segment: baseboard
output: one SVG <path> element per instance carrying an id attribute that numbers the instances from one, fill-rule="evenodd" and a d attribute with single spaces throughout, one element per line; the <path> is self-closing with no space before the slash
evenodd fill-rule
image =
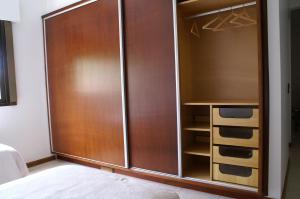
<path id="1" fill-rule="evenodd" d="M 29 168 L 32 167 L 48 162 L 56 159 L 56 156 L 54 155 L 47 157 L 37 160 L 30 162 L 27 163 L 27 167 Z"/>

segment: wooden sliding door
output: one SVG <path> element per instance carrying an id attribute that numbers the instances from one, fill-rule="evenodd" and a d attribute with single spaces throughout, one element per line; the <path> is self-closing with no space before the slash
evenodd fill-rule
<path id="1" fill-rule="evenodd" d="M 120 57 L 118 0 L 100 0 L 63 13 L 45 18 L 45 27 L 48 77 L 49 101 L 51 118 L 52 142 L 54 152 L 71 155 L 117 165 L 125 166 L 124 149 L 122 107 L 122 97 Z"/>
<path id="2" fill-rule="evenodd" d="M 175 67 L 173 27 L 173 19 L 172 0 L 124 0 L 124 16 L 126 56 L 127 80 L 128 116 L 129 147 L 130 161 L 132 167 L 174 174 L 178 173 L 177 149 L 176 92 Z"/>

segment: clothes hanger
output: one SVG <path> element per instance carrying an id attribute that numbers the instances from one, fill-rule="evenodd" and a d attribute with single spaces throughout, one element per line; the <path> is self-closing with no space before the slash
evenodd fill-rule
<path id="1" fill-rule="evenodd" d="M 191 34 L 192 34 L 197 37 L 200 38 L 200 35 L 198 27 L 197 22 L 194 22 L 192 26 L 191 31 L 190 30 Z"/>
<path id="2" fill-rule="evenodd" d="M 218 12 L 218 16 L 206 24 L 202 26 L 202 29 L 205 30 L 219 31 L 223 31 L 225 29 L 216 28 L 216 26 L 212 27 L 210 26 L 212 25 L 219 21 L 223 21 Z"/>
<path id="3" fill-rule="evenodd" d="M 254 25 L 258 24 L 257 23 L 257 21 L 251 18 L 251 17 L 248 13 L 246 9 L 245 4 L 243 5 L 243 9 L 242 13 L 239 14 L 239 16 L 234 17 L 229 23 L 236 25 L 234 27 L 240 28 L 238 27 L 244 27 Z"/>
<path id="4" fill-rule="evenodd" d="M 218 31 L 223 30 L 225 29 L 221 27 L 232 18 L 239 17 L 240 14 L 234 12 L 233 8 L 231 8 L 231 14 L 230 14 L 226 17 L 216 26 L 215 25 L 215 29 L 212 30 L 214 31 Z"/>
<path id="5" fill-rule="evenodd" d="M 235 26 L 232 26 L 236 28 L 243 27 L 257 24 L 257 21 L 251 18 L 246 9 L 246 4 L 241 5 L 243 6 L 243 11 L 240 13 L 234 12 L 234 7 L 235 6 L 231 7 L 231 12 L 227 17 L 223 18 L 220 16 L 220 12 L 224 12 L 223 11 L 222 9 L 217 12 L 218 16 L 214 19 L 209 22 L 202 27 L 202 29 L 207 30 L 211 30 L 215 32 L 222 31 L 226 30 L 225 29 L 223 26 L 227 23 L 229 23 Z"/>

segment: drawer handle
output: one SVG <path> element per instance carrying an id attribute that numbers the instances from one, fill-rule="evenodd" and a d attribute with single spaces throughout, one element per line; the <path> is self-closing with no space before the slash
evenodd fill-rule
<path id="1" fill-rule="evenodd" d="M 250 149 L 241 148 L 237 147 L 229 147 L 221 146 L 223 147 L 219 147 L 219 151 L 220 155 L 228 157 L 233 157 L 237 158 L 250 159 L 253 157 L 253 151 Z"/>
<path id="2" fill-rule="evenodd" d="M 220 108 L 219 111 L 220 116 L 224 118 L 237 118 L 248 119 L 252 117 L 253 117 L 253 109 L 251 108 Z"/>
<path id="3" fill-rule="evenodd" d="M 238 166 L 230 165 L 221 164 L 220 166 L 219 164 L 219 169 L 221 173 L 226 174 L 238 176 L 243 177 L 250 177 L 252 174 L 252 168 Z"/>
<path id="4" fill-rule="evenodd" d="M 220 127 L 220 135 L 221 137 L 230 138 L 246 139 L 250 139 L 253 138 L 253 129 L 245 128 L 228 127 Z"/>

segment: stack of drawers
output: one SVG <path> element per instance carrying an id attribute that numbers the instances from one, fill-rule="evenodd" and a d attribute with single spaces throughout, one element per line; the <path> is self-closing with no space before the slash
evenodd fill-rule
<path id="1" fill-rule="evenodd" d="M 258 187 L 259 154 L 259 108 L 239 107 L 219 107 L 217 108 L 213 108 L 213 178 L 214 180 L 244 185 L 254 187 Z"/>

